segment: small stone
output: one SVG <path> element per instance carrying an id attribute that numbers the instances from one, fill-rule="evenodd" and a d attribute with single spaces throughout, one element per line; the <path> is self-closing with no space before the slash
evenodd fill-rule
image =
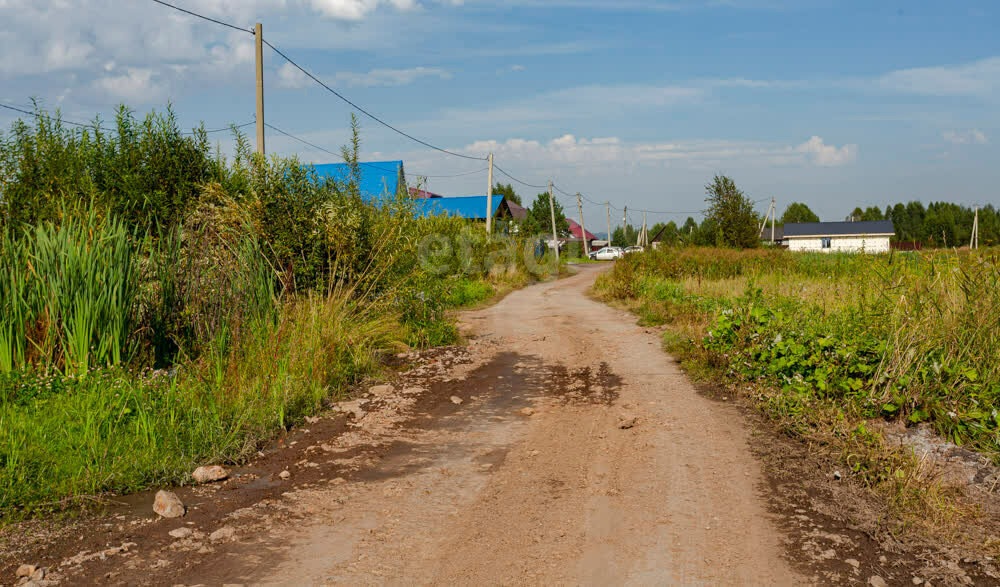
<path id="1" fill-rule="evenodd" d="M 225 526 L 213 532 L 209 535 L 209 539 L 213 542 L 230 541 L 235 538 L 235 530 L 231 527 Z"/>
<path id="2" fill-rule="evenodd" d="M 282 470 L 278 475 L 279 478 L 283 480 L 287 480 L 291 477 L 291 473 L 286 470 Z"/>
<path id="3" fill-rule="evenodd" d="M 524 407 L 526 408 L 521 409 L 519 413 L 525 416 L 531 416 L 535 414 L 537 412 L 532 408 L 528 407 Z"/>
<path id="4" fill-rule="evenodd" d="M 18 567 L 16 571 L 16 577 L 29 577 L 34 574 L 37 569 L 35 565 L 23 564 Z"/>
<path id="5" fill-rule="evenodd" d="M 860 565 L 859 561 L 855 559 L 846 559 L 845 562 L 850 565 L 856 569 L 858 569 Z"/>
<path id="6" fill-rule="evenodd" d="M 194 481 L 198 483 L 206 483 L 223 480 L 227 478 L 229 474 L 227 470 L 221 466 L 217 465 L 213 465 L 211 466 L 203 466 L 196 468 L 192 474 Z"/>
<path id="7" fill-rule="evenodd" d="M 911 582 L 914 585 L 921 585 L 924 581 L 921 577 L 916 576 L 912 577 Z"/>
<path id="8" fill-rule="evenodd" d="M 887 587 L 887 583 L 882 577 L 878 575 L 874 575 L 869 578 L 868 583 L 871 587 Z"/>
<path id="9" fill-rule="evenodd" d="M 315 424 L 319 422 L 320 418 L 319 417 L 315 417 L 307 416 L 306 418 L 305 416 L 305 421 L 310 424 Z"/>
<path id="10" fill-rule="evenodd" d="M 369 393 L 377 397 L 387 395 L 393 392 L 394 389 L 392 385 L 386 385 L 378 385 L 370 387 L 368 390 Z"/>
<path id="11" fill-rule="evenodd" d="M 153 511 L 159 515 L 166 518 L 171 518 L 182 517 L 185 513 L 185 507 L 182 502 L 175 493 L 169 491 L 161 490 L 156 493 L 153 506 Z"/>
<path id="12" fill-rule="evenodd" d="M 457 396 L 450 396 L 450 401 L 454 404 L 458 405 L 463 403 L 463 399 Z"/>
<path id="13" fill-rule="evenodd" d="M 618 429 L 629 429 L 633 427 L 637 424 L 638 420 L 637 416 L 633 414 L 627 413 L 623 413 L 618 415 Z"/>
<path id="14" fill-rule="evenodd" d="M 841 472 L 838 470 L 839 471 L 834 471 L 833 476 L 834 479 L 837 480 L 841 480 L 842 476 Z"/>
<path id="15" fill-rule="evenodd" d="M 172 537 L 179 539 L 190 537 L 193 533 L 193 529 L 185 527 L 181 527 L 170 531 L 168 534 Z"/>
<path id="16" fill-rule="evenodd" d="M 30 575 L 29 580 L 31 581 L 42 582 L 46 574 L 46 570 L 43 568 L 38 568 Z"/>

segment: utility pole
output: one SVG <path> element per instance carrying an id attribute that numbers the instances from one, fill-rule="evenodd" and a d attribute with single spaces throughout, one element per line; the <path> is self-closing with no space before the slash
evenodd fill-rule
<path id="1" fill-rule="evenodd" d="M 610 203 L 608 200 L 607 205 L 607 246 L 611 246 L 611 240 L 610 217 Z"/>
<path id="2" fill-rule="evenodd" d="M 623 233 L 623 240 L 625 240 L 626 236 L 627 214 L 627 204 L 624 208 L 623 213 L 623 223 L 622 227 Z"/>
<path id="3" fill-rule="evenodd" d="M 263 48 L 262 27 L 262 23 L 255 23 L 256 84 L 256 120 L 257 142 L 257 153 L 263 157 L 265 153 L 264 100 L 263 93 L 264 89 L 263 80 Z"/>
<path id="4" fill-rule="evenodd" d="M 644 210 L 643 215 L 643 223 L 642 228 L 637 240 L 637 245 L 644 247 L 649 245 L 646 241 L 647 237 L 647 224 L 646 213 Z"/>
<path id="5" fill-rule="evenodd" d="M 493 163 L 494 157 L 491 152 L 488 157 L 488 183 L 489 183 L 487 195 L 486 226 L 487 235 L 492 235 L 492 207 L 493 185 Z"/>
<path id="6" fill-rule="evenodd" d="M 553 237 L 557 266 L 557 272 L 558 274 L 559 251 L 559 244 L 556 227 L 556 223 L 554 213 L 554 202 L 552 181 L 548 181 L 548 187 L 550 202 L 550 212 L 551 216 Z"/>
<path id="7" fill-rule="evenodd" d="M 975 214 L 970 241 L 970 249 L 978 249 L 978 205 L 975 208 Z"/>
<path id="8" fill-rule="evenodd" d="M 772 196 L 771 209 L 771 240 L 772 246 L 775 242 L 775 215 L 776 211 L 775 198 L 776 197 Z"/>
<path id="9" fill-rule="evenodd" d="M 585 228 L 584 221 L 582 210 L 582 204 L 581 197 L 580 193 L 577 193 L 577 198 L 578 208 L 580 219 L 581 232 L 581 236 L 583 243 L 584 247 L 585 257 L 589 257 L 590 250 L 589 247 L 589 243 L 587 239 L 587 232 Z"/>

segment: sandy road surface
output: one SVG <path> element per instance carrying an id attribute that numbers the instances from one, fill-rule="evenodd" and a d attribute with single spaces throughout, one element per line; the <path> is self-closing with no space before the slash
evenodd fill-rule
<path id="1" fill-rule="evenodd" d="M 318 514 L 291 535 L 267 574 L 250 571 L 241 580 L 275 584 L 339 582 L 472 584 L 519 583 L 570 584 L 791 584 L 799 581 L 780 554 L 780 540 L 760 501 L 760 470 L 748 450 L 742 420 L 733 408 L 701 397 L 660 347 L 657 336 L 635 325 L 635 318 L 586 298 L 585 293 L 600 269 L 587 265 L 577 276 L 516 291 L 494 307 L 463 315 L 463 328 L 477 340 L 471 370 L 453 388 L 467 406 L 416 443 L 432 445 L 382 462 L 383 480 L 376 477 L 351 495 L 350 506 Z M 515 397 L 537 411 L 531 416 L 519 415 Z M 622 416 L 638 419 L 632 428 L 620 429 Z M 416 461 L 420 464 L 412 472 L 403 472 Z"/>

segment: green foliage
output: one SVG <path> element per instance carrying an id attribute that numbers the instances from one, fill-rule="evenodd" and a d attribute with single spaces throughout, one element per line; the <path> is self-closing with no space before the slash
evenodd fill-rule
<path id="1" fill-rule="evenodd" d="M 0 146 L 0 412 L 0 518 L 74 503 L 76 497 L 185 481 L 191 468 L 205 462 L 240 462 L 265 441 L 378 367 L 376 356 L 403 344 L 422 346 L 454 342 L 458 335 L 448 309 L 473 304 L 552 270 L 550 256 L 536 257 L 529 243 L 500 235 L 489 239 L 482 227 L 454 217 L 416 217 L 404 190 L 365 201 L 357 189 L 365 168 L 359 164 L 360 128 L 354 118 L 352 139 L 342 153 L 352 170 L 346 182 L 323 180 L 297 160 L 253 155 L 245 136 L 236 131 L 234 158 L 210 157 L 201 132 L 192 139 L 179 134 L 171 112 L 138 123 L 122 108 L 114 139 L 97 132 L 67 130 L 40 112 L 34 127 L 18 122 Z"/>
<path id="2" fill-rule="evenodd" d="M 528 211 L 527 217 L 521 228 L 524 235 L 546 235 L 546 238 L 551 239 L 552 229 L 552 212 L 554 209 L 557 234 L 562 237 L 569 235 L 569 227 L 561 203 L 556 199 L 551 199 L 551 207 L 549 193 L 543 193 L 537 195 Z"/>
<path id="3" fill-rule="evenodd" d="M 786 209 L 780 218 L 780 224 L 791 223 L 813 223 L 820 222 L 819 218 L 806 204 L 797 202 L 792 202 Z"/>
<path id="4" fill-rule="evenodd" d="M 715 245 L 739 248 L 753 248 L 759 246 L 758 229 L 759 219 L 753 209 L 753 202 L 740 191 L 730 177 L 716 175 L 711 183 L 705 186 L 709 208 L 706 216 L 713 221 L 716 229 Z"/>
<path id="5" fill-rule="evenodd" d="M 897 256 L 797 254 L 779 250 L 725 251 L 715 249 L 673 248 L 622 259 L 597 285 L 609 297 L 637 300 L 643 318 L 651 322 L 706 321 L 703 335 L 689 339 L 694 354 L 732 380 L 777 388 L 780 394 L 767 396 L 768 408 L 802 423 L 822 412 L 835 410 L 856 421 L 877 418 L 902 421 L 908 425 L 927 421 L 948 440 L 996 455 L 1000 454 L 1000 366 L 988 358 L 1000 353 L 1000 294 L 995 286 L 1000 274 L 995 251 L 961 255 Z"/>
<path id="6" fill-rule="evenodd" d="M 516 192 L 511 183 L 503 184 L 498 182 L 493 189 L 494 196 L 498 195 L 504 197 L 509 201 L 511 201 L 519 205 L 522 205 L 522 201 L 520 196 Z"/>

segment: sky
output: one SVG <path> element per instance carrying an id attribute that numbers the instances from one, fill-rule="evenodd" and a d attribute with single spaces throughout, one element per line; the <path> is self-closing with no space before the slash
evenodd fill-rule
<path id="1" fill-rule="evenodd" d="M 913 200 L 1000 205 L 1000 3 L 993 0 L 942 1 L 720 0 L 170 0 L 173 4 L 248 29 L 260 21 L 265 39 L 352 101 L 407 133 L 445 149 L 480 157 L 493 152 L 497 167 L 530 184 L 555 183 L 563 192 L 583 194 L 588 228 L 605 226 L 605 208 L 591 203 L 611 201 L 613 223 L 620 222 L 623 207 L 652 210 L 647 221 L 681 221 L 704 210 L 705 186 L 715 174 L 728 174 L 764 211 L 773 196 L 780 213 L 792 201 L 806 202 L 823 220 L 841 220 L 855 208 Z M 120 103 L 142 113 L 172 105 L 184 126 L 214 128 L 254 121 L 254 36 L 188 16 L 148 0 L 0 0 L 0 103 L 25 107 L 34 99 L 72 121 L 111 117 Z M 349 107 L 265 48 L 265 121 L 335 153 L 348 139 Z M 423 174 L 429 190 L 451 196 L 484 194 L 488 185 L 484 162 L 455 157 L 421 146 L 362 116 L 363 156 L 369 160 L 403 159 L 412 184 Z M 266 141 L 268 154 L 295 155 L 307 163 L 334 162 L 337 158 L 270 131 Z M 526 201 L 545 191 L 511 182 Z M 223 152 L 232 152 L 232 136 L 213 134 Z M 0 109 L 0 128 L 8 129 L 16 113 Z M 557 194 L 575 217 L 575 199 Z M 641 213 L 630 212 L 629 221 L 641 223 Z M 497 170 L 496 181 L 511 181 Z"/>

